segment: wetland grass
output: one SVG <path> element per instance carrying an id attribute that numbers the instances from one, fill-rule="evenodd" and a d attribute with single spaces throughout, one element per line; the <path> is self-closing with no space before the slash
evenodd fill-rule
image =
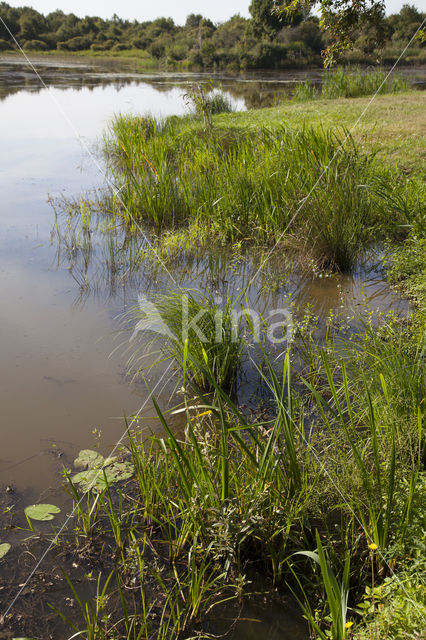
<path id="1" fill-rule="evenodd" d="M 182 332 L 182 295 L 165 293 L 154 300 L 170 341 L 162 356 L 175 359 L 184 387 L 185 429 L 178 435 L 154 398 L 161 433 L 147 439 L 139 430 L 129 431 L 128 452 L 135 474 L 126 485 L 110 487 L 82 502 L 77 521 L 79 553 L 83 553 L 85 536 L 105 574 L 91 607 L 81 602 L 87 637 L 134 640 L 212 637 L 211 617 L 220 617 L 224 600 L 245 598 L 258 588 L 250 582 L 259 572 L 276 590 L 296 593 L 315 637 L 341 639 L 351 637 L 415 637 L 424 607 L 424 501 L 425 495 L 423 422 L 426 372 L 424 312 L 424 192 L 415 181 L 404 181 L 399 173 L 361 151 L 350 137 L 339 151 L 345 133 L 279 124 L 273 127 L 215 126 L 208 130 L 192 119 L 171 118 L 163 121 L 121 116 L 113 124 L 107 145 L 112 173 L 126 205 L 116 207 L 131 228 L 137 220 L 161 235 L 194 229 L 219 242 L 245 242 L 271 246 L 285 231 L 285 239 L 322 266 L 349 271 L 373 238 L 409 239 L 390 273 L 421 301 L 413 321 L 366 325 L 357 336 L 343 344 L 331 336 L 319 347 L 310 336 L 300 336 L 309 376 L 294 370 L 296 344 L 277 361 L 258 343 L 263 365 L 256 368 L 269 401 L 267 414 L 238 407 L 234 392 L 240 362 L 247 354 L 239 325 L 237 343 L 232 339 L 234 303 L 226 299 L 224 321 L 217 333 L 218 304 L 214 297 L 187 292 L 189 318 L 201 317 L 207 340 Z M 395 635 L 388 620 L 392 601 L 403 603 Z M 71 489 L 75 502 L 81 488 Z M 300 214 L 293 221 L 293 213 L 301 204 Z"/>
<path id="2" fill-rule="evenodd" d="M 338 70 L 332 71 L 327 71 L 323 74 L 321 86 L 317 88 L 315 84 L 309 81 L 297 85 L 293 96 L 293 100 L 301 102 L 318 99 L 354 98 L 377 94 L 398 93 L 407 90 L 407 84 L 404 80 L 401 74 L 395 73 L 388 77 L 386 71 L 380 69 L 372 71 L 363 71 L 359 68 L 354 70 L 339 68 Z"/>
<path id="3" fill-rule="evenodd" d="M 235 389 L 240 367 L 244 340 L 241 328 L 243 313 L 238 313 L 234 302 L 229 296 L 224 299 L 216 298 L 211 294 L 197 291 L 186 290 L 182 292 L 171 291 L 153 296 L 149 299 L 141 299 L 139 307 L 129 314 L 137 322 L 136 333 L 141 333 L 145 336 L 147 331 L 156 335 L 152 342 L 159 349 L 161 361 L 173 359 L 181 375 L 181 385 L 194 384 L 204 391 L 214 391 L 217 386 L 229 391 Z M 135 349 L 128 364 L 137 363 L 140 355 L 143 359 L 149 352 L 145 337 L 142 342 L 142 353 Z"/>
<path id="4" fill-rule="evenodd" d="M 165 231 L 185 229 L 191 236 L 191 227 L 214 242 L 228 243 L 243 242 L 267 246 L 276 243 L 291 245 L 307 257 L 313 257 L 321 266 L 349 272 L 372 241 L 384 236 L 391 211 L 394 224 L 406 224 L 414 205 L 409 202 L 410 192 L 400 191 L 396 200 L 395 192 L 382 186 L 395 183 L 394 172 L 377 163 L 372 154 L 361 153 L 347 131 L 326 130 L 311 127 L 291 128 L 285 124 L 257 129 L 234 127 L 204 129 L 197 121 L 173 117 L 163 121 L 147 118 L 119 116 L 112 123 L 107 146 L 111 173 L 120 193 L 124 207 L 118 204 L 118 210 L 131 227 L 135 220 L 161 236 Z"/>
<path id="5" fill-rule="evenodd" d="M 355 605 L 365 597 L 366 589 L 379 587 L 385 577 L 397 590 L 399 567 L 405 564 L 406 535 L 421 516 L 417 495 L 423 474 L 421 401 L 415 383 L 404 386 L 405 403 L 393 402 L 392 361 L 385 347 L 387 335 L 378 333 L 367 354 L 375 364 L 367 376 L 349 365 L 355 353 L 342 356 L 329 342 L 321 352 L 322 375 L 314 386 L 309 382 L 296 392 L 292 379 L 291 353 L 284 358 L 280 372 L 265 353 L 264 383 L 270 391 L 272 411 L 268 418 L 245 414 L 215 379 L 213 371 L 205 368 L 215 393 L 208 396 L 194 384 L 197 412 L 187 409 L 185 434 L 177 436 L 154 400 L 164 435 L 142 441 L 138 431 L 129 432 L 129 451 L 136 475 L 127 488 L 107 488 L 96 506 L 105 530 L 103 554 L 113 559 L 111 570 L 116 573 L 115 614 L 110 611 L 111 604 L 106 597 L 99 619 L 111 621 L 111 632 L 104 638 L 168 638 L 209 637 L 208 619 L 212 610 L 219 616 L 222 601 L 250 594 L 250 575 L 254 567 L 268 577 L 280 589 L 291 589 L 301 601 L 316 637 L 348 638 L 348 617 L 358 625 L 369 616 Z M 409 365 L 406 345 L 394 337 L 394 356 Z M 183 348 L 182 371 L 187 370 L 191 354 Z M 424 355 L 418 353 L 416 366 L 424 373 Z M 320 571 L 314 571 L 310 559 L 318 560 Z M 342 581 L 336 578 L 344 568 Z M 315 404 L 317 411 L 306 411 Z"/>

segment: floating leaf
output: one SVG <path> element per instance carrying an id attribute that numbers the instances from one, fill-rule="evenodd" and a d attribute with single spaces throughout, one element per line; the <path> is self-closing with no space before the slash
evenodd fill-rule
<path id="1" fill-rule="evenodd" d="M 108 467 L 105 472 L 108 482 L 116 482 L 125 480 L 130 478 L 133 476 L 134 470 L 133 465 L 129 462 L 115 462 Z"/>
<path id="2" fill-rule="evenodd" d="M 48 504 L 35 504 L 25 508 L 25 513 L 28 518 L 35 520 L 42 521 L 46 521 L 54 519 L 54 514 L 60 513 L 61 509 L 54 505 Z"/>
<path id="3" fill-rule="evenodd" d="M 0 544 L 0 559 L 1 559 L 8 553 L 11 548 L 11 545 L 7 543 L 4 543 Z"/>
<path id="4" fill-rule="evenodd" d="M 92 489 L 97 490 L 102 490 L 106 488 L 107 484 L 111 484 L 128 479 L 133 476 L 134 470 L 133 465 L 128 462 L 114 462 L 103 469 L 91 469 L 75 474 L 72 478 L 73 482 L 80 485 L 80 489 L 86 493 Z"/>
<path id="5" fill-rule="evenodd" d="M 80 451 L 78 457 L 74 461 L 74 467 L 83 469 L 87 467 L 90 468 L 100 468 L 104 463 L 104 459 L 102 455 L 98 452 L 93 450 L 86 449 Z"/>
<path id="6" fill-rule="evenodd" d="M 84 492 L 88 492 L 92 489 L 96 488 L 99 482 L 99 479 L 103 479 L 103 474 L 101 469 L 90 469 L 78 473 L 71 478 L 73 482 L 80 485 L 80 487 Z"/>

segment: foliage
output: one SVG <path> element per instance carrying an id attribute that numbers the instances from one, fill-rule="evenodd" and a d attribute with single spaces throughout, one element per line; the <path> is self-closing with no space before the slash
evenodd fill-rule
<path id="1" fill-rule="evenodd" d="M 300 249 L 305 248 L 318 263 L 335 269 L 351 270 L 371 239 L 384 231 L 385 210 L 394 204 L 394 195 L 383 184 L 393 184 L 389 173 L 375 163 L 372 155 L 362 154 L 346 131 L 326 131 L 309 127 L 293 128 L 281 124 L 272 129 L 261 127 L 256 130 L 240 127 L 212 128 L 209 115 L 207 131 L 200 129 L 198 123 L 188 119 L 171 118 L 160 122 L 153 119 L 122 116 L 113 121 L 110 138 L 107 142 L 113 181 L 120 190 L 122 201 L 118 205 L 118 211 L 132 227 L 135 219 L 140 219 L 158 231 L 197 228 L 219 240 L 235 242 L 243 239 L 266 243 L 289 241 Z M 395 212 L 394 225 L 412 211 L 411 191 L 407 190 Z M 400 209 L 403 203 L 407 206 L 405 215 Z M 304 206 L 309 196 L 309 207 Z"/>
<path id="2" fill-rule="evenodd" d="M 102 627 L 105 638 L 155 637 L 172 639 L 185 631 L 187 637 L 202 637 L 208 612 L 222 601 L 237 596 L 251 564 L 271 577 L 278 587 L 285 581 L 296 592 L 306 593 L 301 604 L 318 637 L 340 640 L 352 634 L 352 621 L 347 622 L 348 610 L 356 620 L 365 618 L 367 609 L 358 606 L 373 596 L 379 603 L 379 588 L 388 589 L 387 596 L 406 605 L 396 576 L 391 588 L 384 582 L 389 566 L 412 565 L 414 530 L 418 531 L 418 545 L 424 542 L 422 503 L 420 494 L 422 461 L 418 454 L 421 431 L 413 439 L 417 426 L 417 394 L 408 384 L 403 420 L 395 402 L 386 358 L 376 342 L 370 345 L 368 355 L 378 363 L 368 379 L 341 360 L 341 348 L 329 341 L 323 351 L 324 378 L 314 386 L 307 382 L 301 392 L 295 392 L 290 354 L 286 354 L 280 367 L 257 345 L 264 357 L 261 382 L 270 393 L 271 415 L 260 417 L 246 415 L 206 369 L 214 395 L 207 396 L 195 386 L 188 390 L 192 405 L 185 405 L 186 429 L 180 437 L 153 399 L 164 434 L 144 441 L 138 431 L 129 432 L 129 447 L 135 472 L 134 484 L 114 494 L 107 481 L 105 491 L 87 505 L 87 521 L 93 512 L 103 529 L 100 561 L 111 560 L 93 602 L 81 603 L 88 638 Z M 313 558 L 320 572 L 307 571 L 295 556 Z M 402 340 L 393 345 L 407 365 L 410 357 Z M 316 400 L 319 411 L 310 413 L 310 428 L 306 428 L 306 409 Z M 348 345 L 347 362 L 356 357 L 357 346 Z M 118 587 L 114 593 L 105 586 L 114 576 Z M 337 578 L 341 557 L 344 565 L 341 580 Z M 188 364 L 181 362 L 183 377 Z M 316 552 L 305 551 L 316 546 Z"/>
<path id="3" fill-rule="evenodd" d="M 283 0 L 276 9 L 276 13 L 291 16 L 302 8 L 313 9 L 317 7 L 321 15 L 320 23 L 323 30 L 327 33 L 328 45 L 324 53 L 326 67 L 335 64 L 345 51 L 353 46 L 362 29 L 370 29 L 370 36 L 374 48 L 376 49 L 385 42 L 387 26 L 392 30 L 396 40 L 402 37 L 405 45 L 415 35 L 416 29 L 420 28 L 425 15 L 419 13 L 415 8 L 404 5 L 398 17 L 393 15 L 387 22 L 384 17 L 385 5 L 384 0 L 363 0 L 359 2 L 351 0 Z M 410 27 L 404 29 L 408 22 Z"/>
<path id="4" fill-rule="evenodd" d="M 317 530 L 316 535 L 317 552 L 305 551 L 296 552 L 296 555 L 300 555 L 305 556 L 311 559 L 319 565 L 331 619 L 331 631 L 325 633 L 318 624 L 309 604 L 309 599 L 305 596 L 305 603 L 301 603 L 307 617 L 319 638 L 326 640 L 330 638 L 333 640 L 344 640 L 347 636 L 347 628 L 346 619 L 348 607 L 350 564 L 350 556 L 348 552 L 346 555 L 341 583 L 339 583 L 330 566 L 320 537 Z"/>
<path id="5" fill-rule="evenodd" d="M 122 462 L 118 461 L 116 457 L 104 458 L 99 452 L 91 450 L 82 450 L 74 463 L 75 468 L 85 468 L 87 469 L 76 474 L 72 477 L 72 482 L 79 485 L 84 492 L 88 492 L 92 490 L 97 491 L 104 489 L 107 485 L 129 479 L 133 475 L 134 471 L 132 465 L 127 461 Z"/>
<path id="6" fill-rule="evenodd" d="M 25 508 L 25 514 L 27 518 L 40 521 L 48 521 L 54 519 L 55 515 L 61 512 L 60 508 L 54 505 L 50 504 L 35 504 Z"/>
<path id="7" fill-rule="evenodd" d="M 354 9 L 351 0 L 343 0 L 339 4 L 341 11 L 334 13 L 333 4 L 323 15 L 322 27 L 331 25 L 324 35 L 321 31 L 318 19 L 309 15 L 309 8 L 317 2 L 291 2 L 290 12 L 276 10 L 283 4 L 274 0 L 253 0 L 250 6 L 252 18 L 247 20 L 236 14 L 225 22 L 216 25 L 200 14 L 190 14 L 183 26 L 176 25 L 172 19 L 160 17 L 153 21 L 142 22 L 123 20 L 117 17 L 107 20 L 89 16 L 83 18 L 57 11 L 44 15 L 28 7 L 14 8 L 4 2 L 0 3 L 0 29 L 0 50 L 14 49 L 13 36 L 26 50 L 81 52 L 109 52 L 113 55 L 135 55 L 147 65 L 167 65 L 172 67 L 228 68 L 232 69 L 261 68 L 285 68 L 321 65 L 320 51 L 327 46 L 329 60 L 353 40 L 353 54 L 359 62 L 375 64 L 379 56 L 378 45 L 381 40 L 386 43 L 386 62 L 396 57 L 391 48 L 406 42 L 420 23 L 423 15 L 413 7 L 405 5 L 399 14 L 384 19 L 377 0 L 370 3 L 365 0 Z M 414 63 L 421 58 L 422 42 L 418 39 L 410 50 L 410 59 Z M 326 3 L 321 2 L 320 6 L 324 8 Z"/>
<path id="8" fill-rule="evenodd" d="M 237 314 L 232 300 L 228 297 L 221 306 L 212 295 L 204 295 L 198 292 L 186 291 L 183 295 L 176 292 L 171 292 L 154 296 L 146 311 L 143 304 L 133 313 L 138 321 L 137 330 L 143 332 L 149 331 L 151 327 L 157 328 L 159 318 L 164 326 L 166 336 L 161 345 L 162 359 L 174 359 L 183 375 L 183 384 L 194 383 L 202 390 L 214 391 L 216 383 L 227 390 L 235 388 L 241 358 L 243 342 L 240 330 L 241 317 Z M 150 317 L 150 310 L 155 310 L 156 317 Z M 145 338 L 142 351 L 146 352 Z M 212 387 L 212 377 L 216 382 Z"/>

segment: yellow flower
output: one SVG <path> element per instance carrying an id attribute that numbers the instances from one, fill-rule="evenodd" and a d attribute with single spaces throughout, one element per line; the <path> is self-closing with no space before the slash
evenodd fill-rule
<path id="1" fill-rule="evenodd" d="M 196 415 L 196 418 L 200 418 L 204 416 L 212 414 L 212 411 L 210 410 L 203 412 Z"/>
<path id="2" fill-rule="evenodd" d="M 345 628 L 347 629 L 351 627 L 351 625 L 352 627 L 354 623 L 352 621 L 348 621 L 347 623 L 346 621 Z"/>
<path id="3" fill-rule="evenodd" d="M 378 549 L 378 547 L 375 543 L 371 543 L 369 546 L 370 549 L 373 550 L 373 551 Z"/>

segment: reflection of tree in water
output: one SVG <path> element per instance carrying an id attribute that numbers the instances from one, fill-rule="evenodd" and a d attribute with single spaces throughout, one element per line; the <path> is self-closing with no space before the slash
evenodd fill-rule
<path id="1" fill-rule="evenodd" d="M 268 81 L 262 80 L 261 74 L 241 74 L 234 76 L 226 74 L 155 72 L 151 73 L 140 73 L 137 64 L 130 61 L 118 61 L 114 60 L 90 61 L 83 65 L 71 64 L 62 65 L 60 61 L 43 61 L 35 60 L 35 67 L 47 86 L 59 89 L 72 89 L 76 91 L 104 86 L 112 86 L 118 91 L 126 86 L 144 83 L 159 93 L 168 93 L 180 87 L 183 92 L 189 84 L 196 82 L 207 82 L 212 78 L 214 87 L 221 88 L 233 98 L 243 100 L 247 109 L 275 105 L 282 99 L 289 96 L 294 85 L 282 82 L 273 82 L 273 75 L 267 73 Z M 26 63 L 18 61 L 13 62 L 5 61 L 0 66 L 0 74 L 3 81 L 0 90 L 0 100 L 21 90 L 41 91 L 43 87 L 38 77 Z M 307 72 L 302 77 L 308 77 Z"/>

